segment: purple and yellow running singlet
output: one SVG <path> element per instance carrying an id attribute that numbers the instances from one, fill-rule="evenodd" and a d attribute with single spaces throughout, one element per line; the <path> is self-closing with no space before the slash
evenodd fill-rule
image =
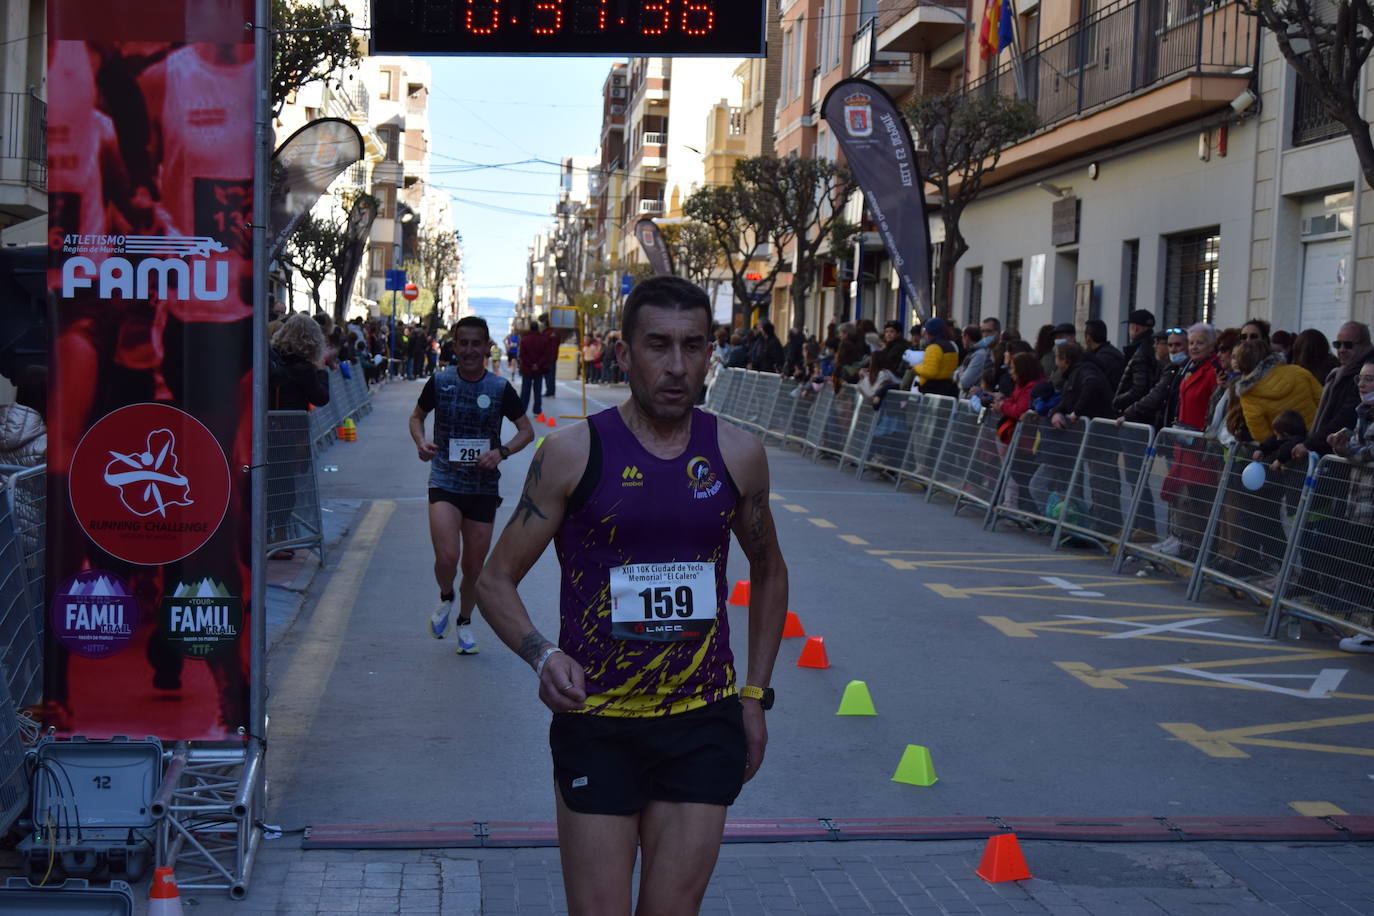
<path id="1" fill-rule="evenodd" d="M 572 506 L 559 529 L 555 543 L 562 570 L 560 648 L 585 668 L 588 698 L 585 713 L 607 716 L 648 717 L 678 714 L 733 695 L 735 674 L 725 610 L 727 556 L 738 496 L 718 447 L 716 417 L 693 409 L 690 443 L 680 456 L 665 460 L 649 454 L 613 408 L 588 418 L 592 440 L 589 473 L 596 481 L 581 504 Z"/>

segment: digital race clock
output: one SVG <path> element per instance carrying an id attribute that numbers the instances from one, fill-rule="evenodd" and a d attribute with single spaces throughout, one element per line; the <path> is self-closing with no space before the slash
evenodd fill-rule
<path id="1" fill-rule="evenodd" d="M 688 56 L 762 56 L 765 52 L 765 0 L 374 0 L 372 12 L 372 54 Z"/>

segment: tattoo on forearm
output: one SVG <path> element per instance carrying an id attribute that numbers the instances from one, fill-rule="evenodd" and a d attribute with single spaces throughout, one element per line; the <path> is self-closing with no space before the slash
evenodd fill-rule
<path id="1" fill-rule="evenodd" d="M 532 666 L 536 664 L 540 655 L 547 648 L 554 645 L 537 631 L 532 630 L 522 638 L 518 651 L 518 653 L 526 662 Z"/>
<path id="2" fill-rule="evenodd" d="M 747 552 L 751 557 L 762 552 L 767 532 L 767 494 L 759 492 L 752 497 L 750 506 L 749 539 L 750 543 Z"/>
<path id="3" fill-rule="evenodd" d="M 542 479 L 542 466 L 544 458 L 544 454 L 539 454 L 533 460 L 528 472 L 526 489 L 528 490 L 529 486 L 539 484 Z"/>

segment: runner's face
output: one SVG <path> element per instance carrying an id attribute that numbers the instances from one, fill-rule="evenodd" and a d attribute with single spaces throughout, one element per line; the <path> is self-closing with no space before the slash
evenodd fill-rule
<path id="1" fill-rule="evenodd" d="M 631 343 L 618 343 L 619 360 L 626 372 L 632 395 L 640 408 L 654 420 L 675 420 L 687 417 L 696 402 L 704 381 L 709 362 L 708 315 L 701 309 L 679 310 L 646 305 L 639 313 L 639 324 Z"/>
<path id="2" fill-rule="evenodd" d="M 469 374 L 481 371 L 490 349 L 490 341 L 478 329 L 465 327 L 458 331 L 453 341 L 459 369 Z"/>

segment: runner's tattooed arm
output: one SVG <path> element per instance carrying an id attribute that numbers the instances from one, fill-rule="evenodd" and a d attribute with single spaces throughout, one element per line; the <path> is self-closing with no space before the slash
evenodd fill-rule
<path id="1" fill-rule="evenodd" d="M 513 651 L 533 667 L 555 645 L 535 628 L 517 587 L 543 553 L 563 522 L 568 500 L 585 468 L 590 440 L 583 423 L 547 437 L 532 460 L 519 502 L 486 563 L 477 584 L 478 607 L 496 634 Z M 546 660 L 539 678 L 539 698 L 554 712 L 580 709 L 587 696 L 581 666 L 567 654 L 555 652 Z"/>

